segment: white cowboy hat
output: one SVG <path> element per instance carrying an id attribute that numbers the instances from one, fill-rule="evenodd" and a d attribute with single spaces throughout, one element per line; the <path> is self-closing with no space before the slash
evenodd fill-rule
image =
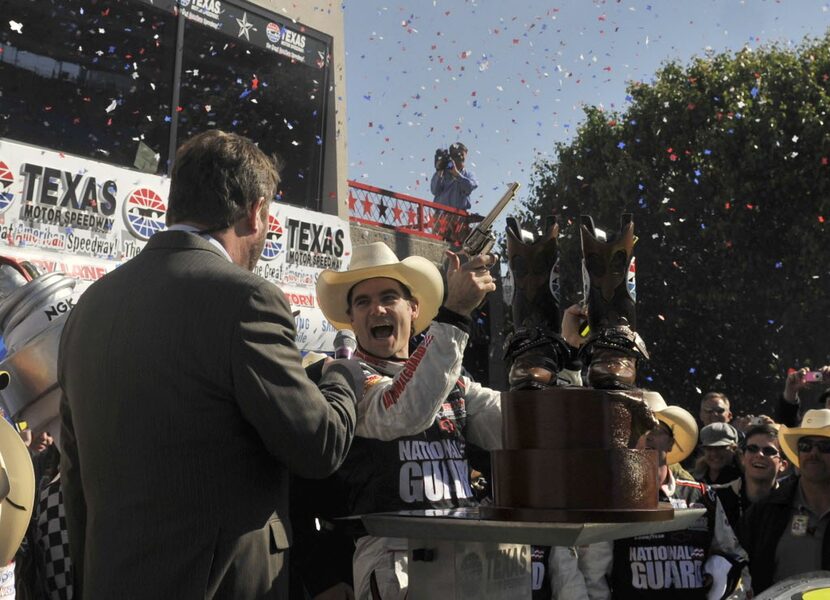
<path id="1" fill-rule="evenodd" d="M 405 285 L 419 304 L 419 314 L 414 322 L 412 334 L 414 335 L 426 329 L 436 315 L 443 301 L 444 285 L 438 268 L 428 259 L 418 256 L 412 256 L 400 261 L 389 247 L 381 241 L 367 245 L 354 247 L 351 261 L 347 271 L 326 270 L 320 273 L 317 282 L 317 300 L 324 315 L 337 329 L 351 329 L 351 320 L 348 314 L 348 292 L 357 284 L 370 278 L 388 278 L 396 280 Z"/>
<path id="2" fill-rule="evenodd" d="M 830 409 L 811 409 L 804 414 L 800 428 L 792 428 L 782 425 L 779 429 L 779 433 L 778 438 L 782 449 L 788 460 L 797 467 L 799 467 L 799 459 L 797 445 L 799 438 L 806 436 L 817 436 L 830 438 Z"/>
<path id="3" fill-rule="evenodd" d="M 28 527 L 33 513 L 35 489 L 35 479 L 32 461 L 29 452 L 19 434 L 4 418 L 0 417 L 0 564 L 5 565 L 11 561 L 18 549 Z M 3 370 L 0 374 L 0 386 L 5 387 L 9 381 L 8 373 Z"/>
<path id="4" fill-rule="evenodd" d="M 674 443 L 667 455 L 666 461 L 668 465 L 679 463 L 686 459 L 695 449 L 698 438 L 698 427 L 694 418 L 689 412 L 678 406 L 668 406 L 663 398 L 657 391 L 643 391 L 643 399 L 661 423 L 666 424 L 673 432 Z"/>

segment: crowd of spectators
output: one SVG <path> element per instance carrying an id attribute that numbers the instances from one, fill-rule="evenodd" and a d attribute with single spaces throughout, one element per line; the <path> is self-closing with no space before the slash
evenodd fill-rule
<path id="1" fill-rule="evenodd" d="M 348 270 L 321 272 L 316 296 L 324 316 L 338 329 L 353 331 L 354 357 L 303 361 L 295 346 L 290 306 L 274 286 L 251 273 L 266 239 L 267 203 L 280 184 L 276 166 L 247 139 L 209 130 L 180 148 L 171 184 L 167 230 L 154 236 L 140 255 L 89 288 L 66 320 L 58 363 L 62 398 L 61 456 L 48 432 L 20 433 L 30 446 L 38 481 L 32 524 L 15 561 L 18 597 L 29 599 L 190 597 L 388 600 L 407 597 L 409 569 L 405 540 L 368 535 L 351 516 L 382 511 L 471 507 L 490 501 L 488 452 L 501 444 L 501 396 L 469 377 L 461 365 L 474 309 L 497 287 L 490 270 L 498 261 L 490 254 L 462 259 L 450 251 L 445 277 L 424 257 L 399 258 L 382 242 L 355 247 Z M 539 548 L 532 555 L 544 576 L 532 578 L 534 600 L 582 598 L 749 598 L 792 576 L 830 568 L 830 387 L 818 394 L 819 407 L 808 399 L 830 382 L 830 364 L 817 371 L 795 369 L 787 374 L 774 416 L 734 414 L 729 398 L 719 390 L 702 396 L 698 423 L 690 412 L 649 389 L 643 397 L 659 424 L 640 438 L 635 447 L 657 454 L 659 498 L 676 509 L 704 508 L 703 515 L 685 529 L 572 548 Z M 466 147 L 457 143 L 436 159 L 436 179 L 457 186 L 465 180 Z M 577 353 L 580 312 L 573 307 L 564 312 L 561 338 Z M 581 385 L 581 372 L 575 367 L 562 385 Z M 225 295 L 220 303 L 204 302 L 216 289 Z M 101 319 L 127 329 L 101 328 Z M 210 185 L 210 177 L 220 177 L 225 185 Z"/>

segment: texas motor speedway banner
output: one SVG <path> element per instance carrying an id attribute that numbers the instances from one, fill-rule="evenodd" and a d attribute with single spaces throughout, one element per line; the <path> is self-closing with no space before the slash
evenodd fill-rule
<path id="1" fill-rule="evenodd" d="M 0 139 L 0 254 L 32 262 L 44 272 L 63 272 L 78 279 L 80 290 L 139 253 L 150 237 L 165 227 L 166 201 L 169 190 L 169 179 L 6 140 Z M 297 346 L 303 350 L 331 350 L 335 331 L 319 310 L 315 290 L 317 275 L 324 269 L 346 269 L 352 255 L 348 223 L 337 217 L 272 202 L 265 247 L 255 272 L 280 286 L 297 315 Z"/>

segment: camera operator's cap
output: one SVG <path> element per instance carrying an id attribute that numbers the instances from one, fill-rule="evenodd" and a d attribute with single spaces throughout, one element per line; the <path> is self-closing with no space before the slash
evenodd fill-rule
<path id="1" fill-rule="evenodd" d="M 811 409 L 805 413 L 800 427 L 792 428 L 782 425 L 779 430 L 779 434 L 778 438 L 782 449 L 788 460 L 797 467 L 800 467 L 797 446 L 798 441 L 801 437 L 810 436 L 817 436 L 830 438 L 830 409 Z"/>
<path id="2" fill-rule="evenodd" d="M 686 459 L 696 447 L 698 436 L 698 428 L 694 417 L 686 410 L 678 406 L 668 406 L 660 393 L 653 391 L 642 391 L 643 399 L 660 422 L 665 424 L 672 432 L 674 443 L 667 455 L 666 461 L 668 465 L 679 463 Z"/>
<path id="3" fill-rule="evenodd" d="M 0 564 L 8 564 L 18 549 L 28 527 L 33 513 L 35 489 L 35 479 L 32 461 L 29 452 L 17 431 L 3 419 L 0 419 Z"/>
<path id="4" fill-rule="evenodd" d="M 370 278 L 389 278 L 404 284 L 419 304 L 419 314 L 414 322 L 412 334 L 417 334 L 425 330 L 436 315 L 443 301 L 444 285 L 438 268 L 428 259 L 418 256 L 411 256 L 401 261 L 387 245 L 382 242 L 377 242 L 367 245 L 354 247 L 351 261 L 347 271 L 323 270 L 317 280 L 317 300 L 324 315 L 337 329 L 351 329 L 351 320 L 348 313 L 348 296 L 351 289 L 357 284 Z"/>
<path id="5" fill-rule="evenodd" d="M 733 426 L 727 423 L 716 422 L 703 427 L 700 432 L 700 442 L 702 447 L 722 447 L 738 445 L 738 432 Z"/>

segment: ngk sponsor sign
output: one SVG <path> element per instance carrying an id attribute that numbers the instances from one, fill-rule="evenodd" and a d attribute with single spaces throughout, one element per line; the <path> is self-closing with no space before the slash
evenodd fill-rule
<path id="1" fill-rule="evenodd" d="M 65 272 L 88 283 L 137 255 L 152 236 L 165 228 L 169 179 L 0 139 L 0 253 L 35 262 L 44 270 Z M 334 332 L 319 310 L 315 290 L 317 276 L 323 268 L 345 269 L 352 251 L 348 223 L 338 218 L 272 202 L 264 248 L 255 272 L 279 285 L 284 290 L 293 310 L 297 310 L 298 344 L 302 349 L 326 350 L 331 348 Z"/>

